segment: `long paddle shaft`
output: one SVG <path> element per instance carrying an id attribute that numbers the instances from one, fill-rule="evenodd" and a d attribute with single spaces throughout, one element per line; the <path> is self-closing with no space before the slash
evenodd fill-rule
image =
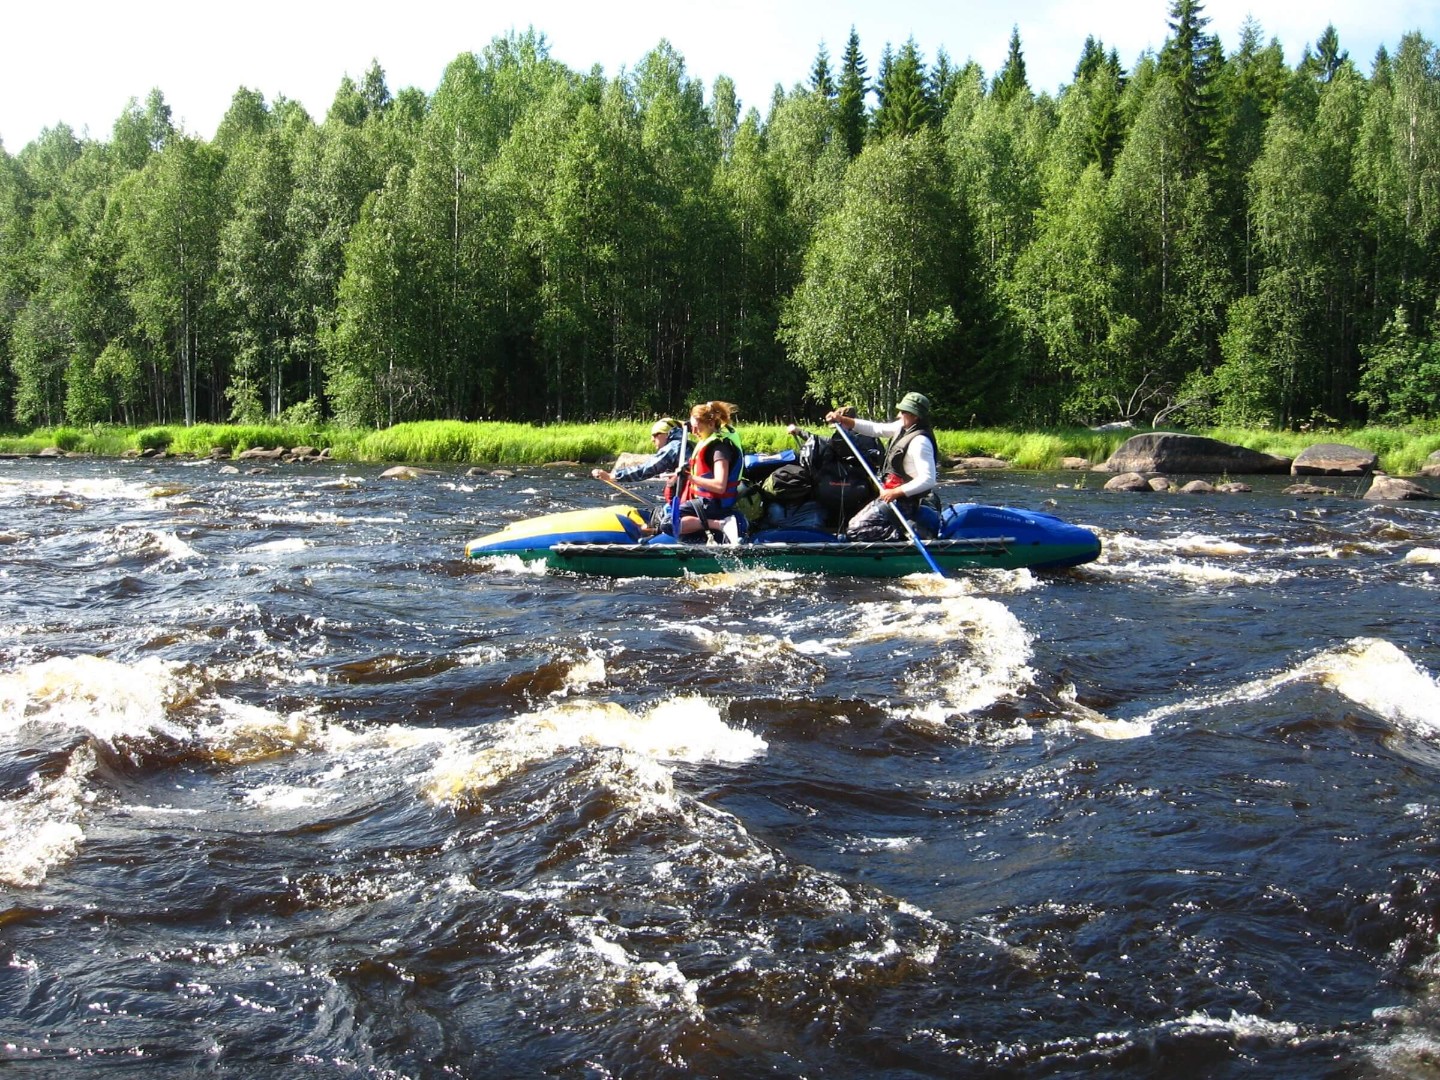
<path id="1" fill-rule="evenodd" d="M 910 522 L 894 502 L 886 503 L 893 512 L 911 543 L 918 549 L 935 575 L 944 576 L 943 572 L 918 536 L 914 531 Z M 841 435 L 875 487 L 878 493 L 883 493 L 884 489 L 879 479 L 864 456 L 855 445 L 846 430 L 840 423 L 836 422 L 833 426 Z"/>
<path id="2" fill-rule="evenodd" d="M 672 481 L 671 520 L 670 532 L 678 541 L 680 537 L 681 479 L 681 474 L 687 463 L 687 439 L 688 427 L 682 424 L 676 472 Z"/>
<path id="3" fill-rule="evenodd" d="M 607 480 L 602 477 L 598 477 L 601 481 L 622 494 L 642 505 L 650 505 L 647 500 L 639 496 L 612 480 Z"/>

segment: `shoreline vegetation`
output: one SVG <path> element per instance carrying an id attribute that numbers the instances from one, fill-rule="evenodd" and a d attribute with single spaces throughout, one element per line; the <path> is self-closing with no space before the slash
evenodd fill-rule
<path id="1" fill-rule="evenodd" d="M 185 457 L 212 457 L 221 449 L 232 459 L 248 449 L 311 447 L 338 461 L 424 465 L 455 464 L 536 465 L 570 462 L 601 465 L 624 453 L 650 453 L 649 421 L 618 421 L 540 425 L 508 422 L 416 421 L 381 429 L 321 426 L 208 424 L 129 428 L 105 426 L 40 428 L 27 435 L 0 435 L 0 455 L 33 455 L 52 449 L 80 455 L 119 457 L 157 451 Z M 1098 431 L 1080 427 L 1032 431 L 986 428 L 936 431 L 941 453 L 948 459 L 988 457 L 1003 460 L 1018 469 L 1038 471 L 1062 469 L 1066 458 L 1083 458 L 1097 465 L 1144 428 Z M 1428 426 L 1421 428 L 1372 427 L 1305 432 L 1218 428 L 1189 431 L 1253 450 L 1293 458 L 1309 445 L 1337 442 L 1376 452 L 1382 471 L 1398 476 L 1417 475 L 1428 455 L 1440 449 L 1440 430 Z M 742 425 L 740 435 L 748 452 L 772 452 L 795 446 L 783 424 Z M 817 432 L 825 427 L 817 422 L 804 428 Z"/>

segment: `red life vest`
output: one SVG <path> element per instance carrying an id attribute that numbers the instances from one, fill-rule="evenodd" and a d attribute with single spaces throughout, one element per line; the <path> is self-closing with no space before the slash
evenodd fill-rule
<path id="1" fill-rule="evenodd" d="M 720 510 L 732 508 L 738 495 L 738 488 L 743 465 L 743 451 L 732 429 L 727 429 L 713 433 L 700 441 L 696 446 L 690 460 L 690 473 L 681 496 L 686 501 L 697 498 L 718 502 Z M 719 496 L 708 490 L 702 490 L 694 484 L 694 478 L 713 479 L 716 475 L 716 455 L 724 452 L 730 459 L 724 491 Z M 723 447 L 728 443 L 728 450 Z"/>

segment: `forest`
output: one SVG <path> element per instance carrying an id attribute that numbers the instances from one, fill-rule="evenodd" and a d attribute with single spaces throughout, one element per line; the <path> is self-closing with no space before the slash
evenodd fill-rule
<path id="1" fill-rule="evenodd" d="M 906 389 L 924 390 L 944 425 L 1229 425 L 1292 430 L 1359 424 L 1440 424 L 1440 50 L 1415 31 L 1370 58 L 1351 58 L 1331 26 L 1289 67 L 1282 44 L 1249 19 L 1227 49 L 1197 0 L 1172 0 L 1164 46 L 1129 63 L 1092 36 L 1079 45 L 1073 79 L 1053 95 L 1030 88 L 1019 31 L 994 76 L 910 40 L 867 57 L 853 28 L 841 55 L 798 58 L 796 83 L 743 112 L 727 77 L 705 91 L 664 39 L 628 72 L 574 71 L 551 59 L 543 33 L 513 33 L 453 59 L 432 94 L 389 87 L 377 61 L 359 81 L 343 77 L 325 118 L 241 87 L 211 140 L 177 129 L 160 89 L 124 108 L 106 142 L 56 124 L 13 155 L 0 144 L 0 425 L 287 422 L 382 427 L 415 420 L 506 420 L 548 424 L 657 415 L 711 397 L 739 403 L 742 419 L 782 421 L 843 401 L 884 414 Z"/>

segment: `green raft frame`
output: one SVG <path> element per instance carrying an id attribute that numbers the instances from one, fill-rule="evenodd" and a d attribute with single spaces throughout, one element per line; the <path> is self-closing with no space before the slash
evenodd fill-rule
<path id="1" fill-rule="evenodd" d="M 613 577 L 677 577 L 754 570 L 880 578 L 933 573 L 929 564 L 911 543 L 903 542 L 809 543 L 675 544 L 558 543 L 547 549 L 513 553 L 531 560 L 541 557 L 552 570 Z M 1054 569 L 1079 565 L 1095 559 L 1098 545 L 1079 543 L 1018 543 L 1014 537 L 992 537 L 925 541 L 925 548 L 943 572 L 986 569 Z"/>

